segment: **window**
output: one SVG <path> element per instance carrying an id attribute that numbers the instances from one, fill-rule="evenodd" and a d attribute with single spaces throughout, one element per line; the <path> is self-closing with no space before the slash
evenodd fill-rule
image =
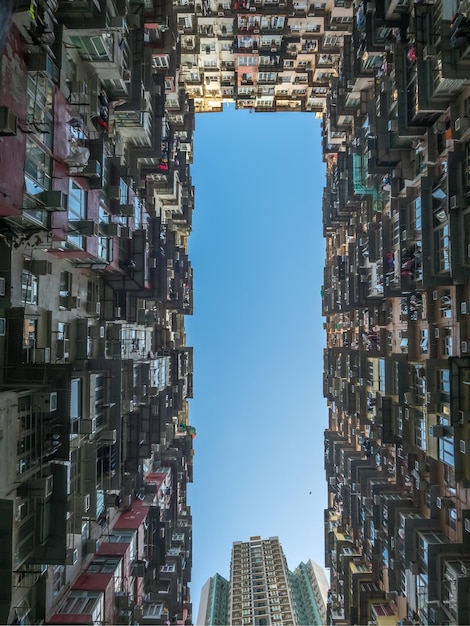
<path id="1" fill-rule="evenodd" d="M 454 467 L 455 462 L 454 455 L 454 442 L 453 431 L 450 426 L 450 422 L 448 418 L 441 415 L 439 418 L 439 423 L 443 425 L 448 432 L 445 432 L 443 437 L 438 438 L 439 458 L 442 462 L 451 467 Z"/>
<path id="2" fill-rule="evenodd" d="M 150 604 L 145 606 L 145 613 L 144 618 L 147 616 L 151 616 L 155 617 L 160 618 L 161 615 L 163 611 L 163 604 Z"/>
<path id="3" fill-rule="evenodd" d="M 77 183 L 70 179 L 69 187 L 68 208 L 68 217 L 69 221 L 77 221 L 85 218 L 86 214 L 86 193 Z M 83 237 L 78 232 L 69 234 L 68 239 L 69 242 L 79 247 L 83 247 Z"/>
<path id="4" fill-rule="evenodd" d="M 50 189 L 51 159 L 38 144 L 29 137 L 27 137 L 25 151 L 26 155 L 25 162 L 25 179 L 26 191 L 34 195 L 38 193 L 37 185 L 42 188 L 38 191 Z"/>
<path id="5" fill-rule="evenodd" d="M 90 61 L 113 61 L 113 50 L 114 38 L 112 34 L 104 32 L 100 35 L 87 37 L 71 36 L 71 43 L 78 48 L 81 58 Z"/>
<path id="6" fill-rule="evenodd" d="M 23 269 L 22 276 L 22 291 L 21 298 L 23 304 L 38 304 L 38 277 L 34 275 L 31 271 L 27 269 Z"/>
<path id="7" fill-rule="evenodd" d="M 424 451 L 426 451 L 426 422 L 424 417 L 421 412 L 417 412 L 414 419 L 415 435 L 415 444 Z"/>
<path id="8" fill-rule="evenodd" d="M 448 273 L 450 270 L 450 262 L 449 247 L 450 237 L 449 224 L 444 224 L 434 232 L 434 244 L 435 248 L 434 253 L 434 257 L 435 269 L 437 273 Z"/>
<path id="9" fill-rule="evenodd" d="M 238 66 L 257 66 L 258 64 L 258 57 L 254 56 L 241 56 L 239 57 L 238 58 Z"/>
<path id="10" fill-rule="evenodd" d="M 169 67 L 169 55 L 165 54 L 163 55 L 155 55 L 152 57 L 153 65 L 155 68 L 160 69 L 164 69 Z"/>
<path id="11" fill-rule="evenodd" d="M 174 564 L 170 564 L 166 565 L 160 566 L 160 572 L 163 573 L 172 573 L 176 571 L 176 565 Z"/>
<path id="12" fill-rule="evenodd" d="M 27 94 L 28 98 L 27 105 L 27 120 L 28 124 L 32 124 L 37 132 L 36 137 L 40 142 L 50 148 L 52 140 L 53 102 L 54 87 L 52 83 L 43 73 L 37 72 L 29 72 L 28 77 Z"/>

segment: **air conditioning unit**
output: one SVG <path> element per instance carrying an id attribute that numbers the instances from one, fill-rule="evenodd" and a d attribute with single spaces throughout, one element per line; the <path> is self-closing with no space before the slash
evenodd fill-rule
<path id="1" fill-rule="evenodd" d="M 60 190 L 51 190 L 49 191 L 44 191 L 35 196 L 35 199 L 39 200 L 40 203 L 44 205 L 47 210 L 54 211 L 68 211 L 68 195 Z"/>
<path id="2" fill-rule="evenodd" d="M 89 511 L 90 507 L 90 494 L 76 494 L 74 498 L 73 504 L 76 512 L 81 513 L 85 513 Z"/>
<path id="3" fill-rule="evenodd" d="M 35 393 L 33 396 L 33 409 L 36 408 L 43 412 L 48 413 L 52 412 L 57 410 L 57 392 L 45 392 L 41 393 Z"/>
<path id="4" fill-rule="evenodd" d="M 461 341 L 461 352 L 463 353 L 467 353 L 468 351 L 468 345 L 467 341 Z"/>
<path id="5" fill-rule="evenodd" d="M 121 319 L 121 307 L 115 307 L 114 310 L 114 318 L 117 319 Z"/>
<path id="6" fill-rule="evenodd" d="M 470 411 L 460 410 L 458 412 L 459 419 L 459 423 L 462 425 L 466 424 L 470 422 Z"/>
<path id="7" fill-rule="evenodd" d="M 435 338 L 439 338 L 440 334 L 440 329 L 438 328 L 434 328 L 434 336 Z"/>
<path id="8" fill-rule="evenodd" d="M 429 435 L 432 437 L 443 437 L 444 435 L 444 426 L 439 424 L 435 425 L 430 425 L 429 428 Z"/>
<path id="9" fill-rule="evenodd" d="M 464 521 L 464 527 L 465 531 L 470 533 L 470 518 L 466 518 Z"/>
<path id="10" fill-rule="evenodd" d="M 4 277 L 0 277 L 0 297 L 4 297 L 5 296 L 6 288 L 5 290 L 6 281 Z"/>
<path id="11" fill-rule="evenodd" d="M 92 220 L 87 220 L 69 220 L 69 231 L 73 231 L 77 234 L 85 237 L 89 237 L 98 236 L 99 232 L 99 225 Z"/>
<path id="12" fill-rule="evenodd" d="M 106 192 L 108 199 L 114 199 L 119 200 L 121 197 L 121 189 L 119 185 L 108 185 L 106 188 Z"/>
<path id="13" fill-rule="evenodd" d="M 100 441 L 101 441 L 105 442 L 109 444 L 113 444 L 116 443 L 117 436 L 117 432 L 116 429 L 112 429 L 114 430 L 104 430 L 100 431 L 99 436 Z"/>
<path id="14" fill-rule="evenodd" d="M 53 490 L 53 476 L 49 475 L 33 481 L 29 484 L 29 488 L 33 496 L 38 498 L 45 499 L 49 498 L 52 494 Z"/>
<path id="15" fill-rule="evenodd" d="M 467 442 L 464 440 L 460 440 L 459 443 L 459 449 L 462 454 L 466 454 L 467 452 Z"/>
<path id="16" fill-rule="evenodd" d="M 99 228 L 102 234 L 108 237 L 120 237 L 121 233 L 121 225 L 117 223 L 102 223 Z"/>
<path id="17" fill-rule="evenodd" d="M 17 117 L 16 113 L 9 108 L 5 106 L 0 106 L 0 136 L 13 136 L 17 134 Z"/>
<path id="18" fill-rule="evenodd" d="M 31 263 L 31 271 L 33 275 L 39 276 L 43 276 L 52 274 L 52 262 L 45 260 L 32 260 Z"/>
<path id="19" fill-rule="evenodd" d="M 59 359 L 63 359 L 68 358 L 70 351 L 70 340 L 66 339 L 58 339 L 56 345 L 56 357 Z"/>
<path id="20" fill-rule="evenodd" d="M 101 303 L 92 301 L 86 303 L 86 310 L 88 314 L 93 315 L 99 316 L 101 311 Z"/>
<path id="21" fill-rule="evenodd" d="M 437 54 L 436 48 L 434 46 L 428 45 L 423 48 L 423 59 L 426 60 L 431 60 L 435 58 Z"/>
<path id="22" fill-rule="evenodd" d="M 143 384 L 141 384 L 135 386 L 135 395 L 139 397 L 143 397 L 147 396 L 147 385 Z"/>
<path id="23" fill-rule="evenodd" d="M 134 205 L 132 204 L 120 204 L 117 210 L 121 216 L 132 217 L 134 216 Z"/>
<path id="24" fill-rule="evenodd" d="M 96 160 L 89 160 L 87 165 L 83 168 L 82 175 L 91 178 L 97 178 L 101 177 L 102 167 L 100 162 Z"/>
<path id="25" fill-rule="evenodd" d="M 438 298 L 438 294 L 437 290 L 434 290 L 432 293 L 432 298 L 435 302 Z"/>
<path id="26" fill-rule="evenodd" d="M 407 231 L 405 228 L 402 232 L 402 239 L 403 241 L 407 240 Z"/>
<path id="27" fill-rule="evenodd" d="M 468 311 L 468 306 L 466 301 L 460 303 L 460 308 L 461 314 L 466 315 Z"/>
<path id="28" fill-rule="evenodd" d="M 454 196 L 451 196 L 449 201 L 449 205 L 451 209 L 455 209 L 458 208 L 458 199 L 457 195 L 452 195 Z"/>
<path id="29" fill-rule="evenodd" d="M 438 496 L 436 499 L 436 504 L 437 508 L 441 510 L 446 508 L 450 508 L 453 506 L 453 502 L 451 498 L 441 497 Z"/>
<path id="30" fill-rule="evenodd" d="M 76 548 L 71 548 L 67 550 L 66 556 L 65 565 L 71 566 L 75 565 L 78 561 L 78 549 Z"/>
<path id="31" fill-rule="evenodd" d="M 86 543 L 86 553 L 89 554 L 94 554 L 98 552 L 100 544 L 98 539 L 89 539 Z"/>
<path id="32" fill-rule="evenodd" d="M 83 418 L 80 420 L 79 427 L 80 434 L 88 435 L 95 434 L 97 427 L 96 416 L 91 418 Z"/>
<path id="33" fill-rule="evenodd" d="M 409 420 L 410 416 L 410 410 L 407 406 L 404 410 L 404 418 L 405 420 Z"/>
<path id="34" fill-rule="evenodd" d="M 105 337 L 105 327 L 101 325 L 97 326 L 90 326 L 88 330 L 90 338 L 95 339 L 104 339 Z"/>
<path id="35" fill-rule="evenodd" d="M 129 607 L 131 604 L 131 599 L 129 594 L 125 592 L 116 592 L 115 595 L 115 601 L 117 608 L 121 609 L 125 609 Z"/>
<path id="36" fill-rule="evenodd" d="M 404 393 L 404 403 L 410 405 L 414 405 L 416 402 L 415 394 L 412 392 L 408 392 Z"/>

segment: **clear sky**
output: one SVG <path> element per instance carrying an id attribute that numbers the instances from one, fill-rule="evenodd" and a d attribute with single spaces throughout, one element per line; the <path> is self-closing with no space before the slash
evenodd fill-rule
<path id="1" fill-rule="evenodd" d="M 323 512 L 327 504 L 327 488 L 323 464 L 323 431 L 327 426 L 327 406 L 322 394 L 323 349 L 325 342 L 321 304 L 325 244 L 322 235 L 321 200 L 326 171 L 321 159 L 320 121 L 306 113 L 253 113 L 237 111 L 232 104 L 221 114 L 196 115 L 195 152 L 192 173 L 196 196 L 189 250 L 194 272 L 194 315 L 186 320 L 187 342 L 194 347 L 194 397 L 190 402 L 190 421 L 196 428 L 194 468 L 194 482 L 188 490 L 193 519 L 193 563 L 191 593 L 195 620 L 202 585 L 217 572 L 228 578 L 232 542 L 256 535 L 280 537 L 291 569 L 310 558 L 324 566 Z"/>

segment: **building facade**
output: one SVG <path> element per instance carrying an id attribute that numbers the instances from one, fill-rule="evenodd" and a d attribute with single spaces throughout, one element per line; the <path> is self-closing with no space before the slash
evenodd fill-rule
<path id="1" fill-rule="evenodd" d="M 221 626 L 226 626 L 229 622 L 228 611 L 229 589 L 229 581 L 219 574 L 216 574 L 206 582 L 201 591 L 197 621 L 196 623 L 202 626 L 206 625 Z"/>
<path id="2" fill-rule="evenodd" d="M 326 246 L 322 305 L 325 319 L 324 390 L 329 416 L 324 445 L 329 504 L 325 512 L 325 564 L 331 572 L 328 623 L 467 623 L 468 613 L 470 358 L 470 211 L 470 60 L 468 3 L 455 0 L 296 1 L 220 0 L 16 0 L 2 3 L 0 25 L 0 533 L 0 623 L 42 623 L 183 623 L 192 621 L 190 595 L 192 522 L 185 491 L 193 476 L 193 437 L 189 406 L 193 391 L 193 350 L 186 342 L 185 319 L 193 310 L 193 273 L 187 247 L 195 198 L 190 171 L 195 112 L 221 111 L 226 101 L 254 111 L 303 111 L 321 117 L 326 180 L 323 196 L 323 224 Z M 275 575 L 287 577 L 272 606 L 253 598 L 261 620 L 295 622 L 295 602 L 281 549 L 256 539 L 234 548 L 231 589 L 243 588 L 245 567 L 273 556 Z M 231 620 L 249 619 L 248 609 L 230 596 Z"/>
<path id="3" fill-rule="evenodd" d="M 289 571 L 282 547 L 277 537 L 263 539 L 259 536 L 253 536 L 246 542 L 233 542 L 229 582 L 218 574 L 205 584 L 201 593 L 198 624 L 203 625 L 216 626 L 224 623 L 234 625 L 280 626 L 321 625 L 325 623 L 328 585 L 324 571 L 310 559 L 307 564 L 301 563 L 293 572 Z"/>
<path id="4" fill-rule="evenodd" d="M 468 163 L 469 143 L 468 5 L 457 2 L 400 2 L 388 1 L 363 3 L 356 9 L 352 32 L 345 37 L 337 77 L 332 81 L 322 131 L 327 176 L 323 200 L 324 233 L 326 240 L 323 304 L 327 345 L 324 354 L 324 390 L 329 412 L 329 425 L 325 433 L 325 463 L 329 501 L 325 516 L 325 563 L 331 573 L 328 620 L 332 624 L 461 624 L 468 621 L 468 558 L 470 531 L 468 500 L 469 457 L 467 412 L 470 400 L 468 343 L 470 302 L 468 245 L 469 195 Z"/>

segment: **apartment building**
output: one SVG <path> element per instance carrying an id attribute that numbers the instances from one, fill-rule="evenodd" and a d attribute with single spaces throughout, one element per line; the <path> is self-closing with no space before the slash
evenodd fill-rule
<path id="1" fill-rule="evenodd" d="M 289 571 L 283 550 L 278 537 L 263 539 L 258 535 L 245 542 L 233 542 L 229 581 L 218 574 L 209 580 L 202 589 L 197 623 L 201 625 L 234 624 L 232 625 L 253 624 L 261 626 L 270 624 L 289 625 L 325 624 L 328 583 L 324 571 L 311 560 L 306 563 L 301 563 L 293 572 Z"/>
<path id="2" fill-rule="evenodd" d="M 192 520 L 186 497 L 187 484 L 192 481 L 194 427 L 189 422 L 189 401 L 193 392 L 193 351 L 186 343 L 185 316 L 192 313 L 192 270 L 187 251 L 194 194 L 188 166 L 192 159 L 193 105 L 179 87 L 167 24 L 173 12 L 164 3 L 127 0 L 18 0 L 3 21 L 0 85 L 0 291 L 1 429 L 0 536 L 2 541 L 0 619 L 1 623 L 191 623 L 190 597 Z"/>
<path id="3" fill-rule="evenodd" d="M 0 555 L 0 621 L 40 623 L 190 623 L 190 595 L 192 522 L 185 491 L 193 475 L 193 436 L 188 404 L 193 392 L 193 352 L 186 342 L 184 320 L 193 310 L 193 273 L 187 249 L 195 197 L 190 172 L 195 112 L 220 112 L 227 101 L 254 111 L 304 111 L 321 117 L 326 180 L 323 198 L 323 223 L 326 245 L 323 298 L 326 337 L 324 379 L 329 418 L 324 442 L 329 505 L 325 513 L 325 563 L 332 573 L 326 619 L 330 623 L 468 623 L 468 593 L 470 365 L 469 223 L 470 157 L 469 6 L 456 0 L 380 0 L 353 3 L 346 0 L 320 2 L 109 0 L 18 0 L 1 6 L 0 117 L 0 534 L 6 548 Z M 233 546 L 230 619 L 252 619 L 233 592 L 251 558 L 272 556 L 289 589 L 293 586 L 279 545 L 256 538 Z M 271 606 L 256 598 L 257 620 L 295 622 L 295 594 L 288 591 Z M 298 580 L 306 581 L 311 573 L 300 567 Z"/>
<path id="4" fill-rule="evenodd" d="M 330 503 L 325 513 L 325 562 L 331 573 L 328 624 L 417 624 L 465 623 L 468 619 L 468 557 L 470 530 L 468 499 L 468 434 L 469 372 L 468 343 L 470 300 L 468 258 L 468 165 L 469 41 L 467 37 L 468 7 L 464 2 L 424 2 L 390 1 L 361 3 L 355 10 L 352 33 L 345 35 L 337 78 L 333 79 L 322 130 L 327 177 L 323 200 L 323 218 L 326 247 L 323 302 L 325 319 L 324 390 L 329 412 L 329 426 L 325 433 L 325 466 Z"/>

